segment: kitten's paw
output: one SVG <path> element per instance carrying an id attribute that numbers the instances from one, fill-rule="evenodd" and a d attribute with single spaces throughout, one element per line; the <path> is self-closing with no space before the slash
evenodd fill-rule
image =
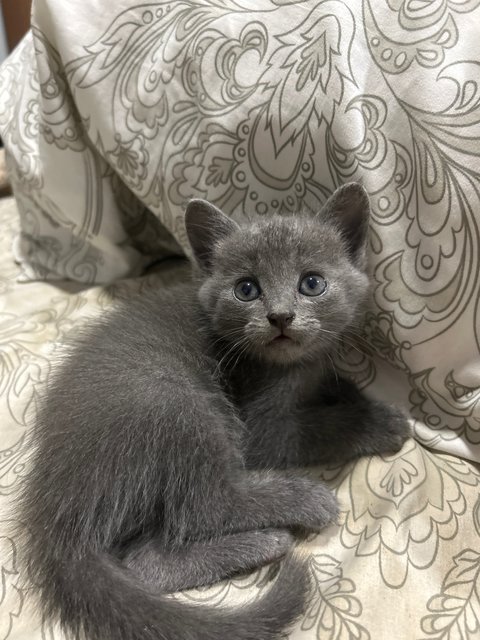
<path id="1" fill-rule="evenodd" d="M 379 405 L 379 416 L 380 424 L 378 434 L 378 440 L 375 447 L 375 453 L 379 454 L 388 453 L 396 453 L 401 450 L 406 441 L 413 435 L 411 426 L 408 417 L 402 410 L 386 405 Z"/>
<path id="2" fill-rule="evenodd" d="M 246 558 L 252 558 L 250 569 L 278 560 L 287 554 L 296 541 L 292 532 L 285 529 L 267 528 L 245 532 L 234 536 L 236 553 L 241 557 Z"/>
<path id="3" fill-rule="evenodd" d="M 271 548 L 272 552 L 276 557 L 280 557 L 286 554 L 293 545 L 295 541 L 295 538 L 291 531 L 284 529 L 269 528 L 260 530 L 254 533 L 258 536 L 261 536 L 266 539 L 266 544 Z"/>
<path id="4" fill-rule="evenodd" d="M 299 519 L 298 526 L 311 531 L 318 531 L 326 527 L 331 524 L 337 524 L 339 516 L 339 509 L 337 499 L 330 489 L 325 485 L 313 480 L 305 479 L 306 483 L 304 495 L 299 500 Z"/>

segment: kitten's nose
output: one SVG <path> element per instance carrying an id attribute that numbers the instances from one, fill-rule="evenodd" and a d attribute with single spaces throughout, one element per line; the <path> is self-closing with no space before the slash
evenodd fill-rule
<path id="1" fill-rule="evenodd" d="M 291 325 L 294 319 L 295 315 L 293 312 L 288 312 L 286 313 L 271 313 L 267 315 L 270 324 L 282 330 L 282 331 L 286 328 Z"/>

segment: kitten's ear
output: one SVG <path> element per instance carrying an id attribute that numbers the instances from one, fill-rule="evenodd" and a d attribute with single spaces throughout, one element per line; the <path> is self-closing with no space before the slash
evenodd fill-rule
<path id="1" fill-rule="evenodd" d="M 208 271 L 211 266 L 211 255 L 216 243 L 239 228 L 237 224 L 217 208 L 206 200 L 198 199 L 193 199 L 187 204 L 185 216 L 185 222 L 188 239 L 197 262 L 202 269 Z"/>
<path id="2" fill-rule="evenodd" d="M 348 244 L 350 254 L 355 263 L 362 267 L 366 265 L 366 250 L 368 238 L 368 227 L 370 211 L 370 205 L 368 195 L 365 189 L 359 183 L 347 183 L 337 189 L 327 201 L 318 215 L 323 219 L 335 221 Z"/>

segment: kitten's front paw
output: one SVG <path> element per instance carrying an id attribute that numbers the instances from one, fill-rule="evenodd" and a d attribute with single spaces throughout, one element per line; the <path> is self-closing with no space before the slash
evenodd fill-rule
<path id="1" fill-rule="evenodd" d="M 386 405 L 378 405 L 378 410 L 380 423 L 377 446 L 375 448 L 375 453 L 379 454 L 386 453 L 396 453 L 401 450 L 405 442 L 413 435 L 409 420 L 407 416 L 404 412 L 397 408 Z"/>

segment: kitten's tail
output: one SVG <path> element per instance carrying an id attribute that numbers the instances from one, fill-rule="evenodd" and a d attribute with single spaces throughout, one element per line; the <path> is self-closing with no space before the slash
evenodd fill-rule
<path id="1" fill-rule="evenodd" d="M 246 606 L 224 609 L 182 602 L 152 591 L 142 583 L 118 562 L 108 555 L 99 555 L 78 561 L 74 565 L 64 566 L 57 574 L 55 582 L 55 594 L 49 593 L 49 614 L 60 617 L 61 626 L 88 640 L 197 640 L 275 640 L 303 613 L 310 584 L 306 562 L 292 555 L 285 560 L 273 585 L 265 596 Z"/>

